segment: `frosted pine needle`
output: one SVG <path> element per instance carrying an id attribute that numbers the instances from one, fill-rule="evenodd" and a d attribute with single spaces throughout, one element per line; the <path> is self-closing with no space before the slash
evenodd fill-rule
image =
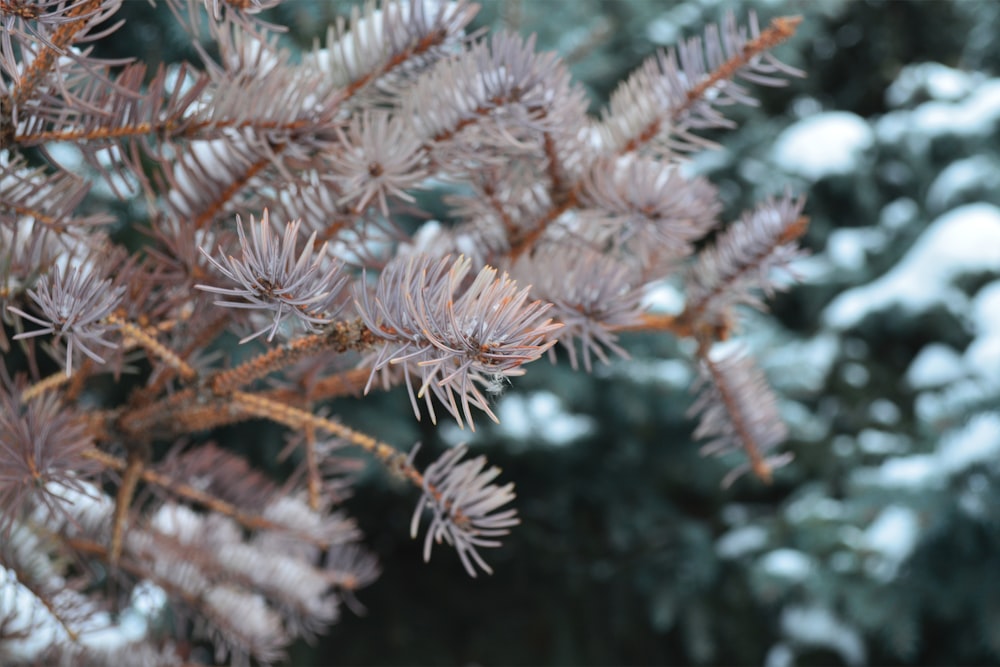
<path id="1" fill-rule="evenodd" d="M 125 291 L 123 286 L 112 287 L 111 279 L 102 279 L 93 269 L 78 266 L 71 268 L 67 263 L 61 272 L 57 270 L 40 278 L 36 288 L 27 292 L 40 310 L 41 317 L 33 316 L 16 307 L 8 306 L 9 310 L 30 321 L 42 325 L 42 329 L 17 334 L 13 339 L 22 339 L 47 334 L 53 334 L 66 345 L 65 369 L 68 376 L 72 374 L 74 348 L 101 365 L 106 361 L 96 351 L 96 346 L 114 350 L 118 345 L 105 337 L 114 328 L 105 321 L 120 302 Z"/>
<path id="2" fill-rule="evenodd" d="M 493 571 L 477 552 L 478 547 L 498 547 L 501 543 L 496 538 L 509 533 L 509 528 L 521 523 L 514 508 L 499 510 L 514 499 L 513 483 L 497 486 L 491 482 L 502 472 L 496 467 L 485 468 L 487 460 L 483 456 L 461 461 L 468 449 L 463 445 L 447 451 L 424 472 L 424 492 L 415 510 L 411 523 L 411 536 L 416 538 L 424 509 L 430 509 L 433 514 L 424 542 L 424 560 L 429 560 L 433 543 L 447 542 L 455 548 L 469 576 L 476 577 L 476 565 L 488 574 Z"/>
<path id="3" fill-rule="evenodd" d="M 239 299 L 214 301 L 216 305 L 230 308 L 257 309 L 273 313 L 272 323 L 242 339 L 242 344 L 267 332 L 267 341 L 273 340 L 286 316 L 294 317 L 312 331 L 329 322 L 337 309 L 337 300 L 346 279 L 340 275 L 341 264 L 328 258 L 325 263 L 326 243 L 314 252 L 315 232 L 309 237 L 297 258 L 294 253 L 297 245 L 299 221 L 287 223 L 281 238 L 274 232 L 266 209 L 258 223 L 251 217 L 249 239 L 240 218 L 236 218 L 242 258 L 224 255 L 220 262 L 201 249 L 216 269 L 237 286 L 231 288 L 200 284 L 195 286 L 205 291 Z"/>
<path id="4" fill-rule="evenodd" d="M 418 398 L 423 398 L 433 421 L 435 414 L 429 395 L 434 394 L 461 426 L 465 420 L 474 428 L 471 406 L 479 408 L 496 421 L 480 388 L 489 386 L 495 378 L 516 376 L 524 373 L 522 365 L 538 358 L 556 342 L 551 336 L 561 325 L 543 317 L 551 306 L 540 301 L 528 302 L 528 289 L 519 290 L 516 282 L 492 267 L 484 267 L 470 284 L 466 279 L 472 262 L 465 258 L 436 260 L 423 255 L 413 255 L 391 262 L 381 276 L 373 298 L 364 292 L 357 301 L 358 310 L 369 329 L 386 343 L 374 360 L 369 387 L 376 374 L 392 365 L 402 366 L 414 413 L 419 417 Z"/>

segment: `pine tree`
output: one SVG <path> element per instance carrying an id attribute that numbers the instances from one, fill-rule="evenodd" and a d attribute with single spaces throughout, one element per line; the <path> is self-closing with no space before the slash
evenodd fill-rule
<path id="1" fill-rule="evenodd" d="M 723 230 L 716 188 L 683 169 L 688 156 L 711 145 L 704 132 L 731 126 L 725 107 L 755 102 L 747 84 L 778 86 L 797 73 L 769 53 L 793 34 L 798 20 L 780 17 L 761 30 L 754 15 L 741 25 L 734 16 L 646 62 L 619 86 L 600 118 L 587 115 L 585 95 L 555 54 L 536 52 L 533 40 L 502 32 L 487 36 L 465 32 L 477 9 L 467 2 L 370 2 L 330 29 L 325 44 L 297 57 L 278 42 L 280 28 L 261 18 L 273 2 L 168 2 L 201 60 L 157 66 L 98 58 L 89 44 L 114 33 L 121 0 L 4 0 L 0 5 L 6 32 L 0 40 L 0 346 L 0 519 L 5 605 L 0 607 L 0 650 L 12 664 L 42 662 L 174 664 L 189 658 L 190 641 L 211 643 L 216 661 L 274 663 L 294 638 L 319 634 L 379 571 L 354 523 L 339 508 L 344 492 L 343 450 L 359 449 L 419 490 L 412 535 L 429 515 L 423 555 L 443 541 L 454 547 L 469 575 L 492 571 L 482 555 L 518 524 L 512 481 L 499 481 L 500 470 L 458 446 L 421 469 L 415 447 L 407 453 L 328 415 L 324 400 L 405 385 L 415 417 L 436 421 L 440 411 L 473 430 L 479 411 L 495 421 L 490 390 L 561 346 L 584 369 L 624 353 L 617 336 L 636 329 L 692 339 L 701 376 L 695 410 L 708 453 L 743 452 L 746 470 L 766 481 L 787 457 L 774 451 L 785 435 L 771 392 L 749 355 L 720 356 L 715 346 L 736 332 L 738 305 L 761 307 L 799 253 L 796 242 L 806 229 L 801 197 L 770 198 Z M 281 486 L 202 435 L 253 418 L 287 427 L 303 457 L 302 471 Z M 680 280 L 688 296 L 684 311 L 672 317 L 647 311 L 641 295 L 667 278 Z M 88 631 L 111 624 L 112 612 L 140 616 L 142 629 L 104 646 L 88 641 Z M 429 197 L 446 208 L 454 224 L 425 223 L 411 236 L 398 223 Z M 244 345 L 223 360 L 214 352 L 232 334 Z M 141 231 L 142 242 L 124 242 L 115 226 Z"/>

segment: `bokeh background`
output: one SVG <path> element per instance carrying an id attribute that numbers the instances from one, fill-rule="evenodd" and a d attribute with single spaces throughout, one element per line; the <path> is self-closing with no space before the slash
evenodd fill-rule
<path id="1" fill-rule="evenodd" d="M 790 190 L 808 194 L 810 258 L 799 264 L 800 285 L 773 300 L 771 315 L 747 314 L 742 334 L 779 392 L 796 459 L 767 487 L 750 478 L 719 488 L 733 461 L 701 459 L 692 438 L 690 349 L 665 336 L 636 334 L 624 339 L 631 356 L 586 375 L 561 364 L 536 363 L 498 401 L 501 425 L 464 432 L 413 422 L 405 395 L 393 393 L 335 405 L 345 422 L 403 446 L 419 440 L 433 450 L 466 440 L 517 483 L 522 524 L 489 559 L 496 574 L 471 580 L 446 548 L 425 565 L 408 529 L 413 494 L 373 471 L 365 474 L 348 504 L 382 563 L 382 578 L 358 595 L 365 614 L 349 614 L 321 641 L 294 647 L 292 665 L 377 664 L 734 664 L 795 665 L 994 664 L 1000 661 L 1000 82 L 1000 3 L 976 0 L 743 2 L 644 0 L 486 0 L 477 24 L 538 34 L 540 48 L 560 51 L 592 95 L 595 113 L 617 83 L 652 52 L 701 31 L 731 9 L 740 18 L 801 14 L 799 34 L 777 54 L 808 74 L 781 90 L 760 90 L 760 107 L 732 110 L 738 129 L 714 135 L 723 148 L 698 156 L 693 165 L 720 186 L 730 219 L 762 197 Z M 130 1 L 128 28 L 100 48 L 145 53 L 149 62 L 183 57 L 163 9 Z M 305 48 L 354 3 L 289 0 L 271 16 L 294 29 L 287 40 Z M 279 433 L 256 424 L 219 434 L 264 463 L 282 446 Z M 677 295 L 667 286 L 649 297 L 658 307 L 670 308 Z"/>

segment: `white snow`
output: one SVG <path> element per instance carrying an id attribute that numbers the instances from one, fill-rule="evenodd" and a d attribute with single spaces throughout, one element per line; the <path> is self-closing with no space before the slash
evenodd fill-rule
<path id="1" fill-rule="evenodd" d="M 886 243 L 886 235 L 884 231 L 877 228 L 845 228 L 833 231 L 828 238 L 825 253 L 837 269 L 849 271 L 861 269 L 865 266 L 867 253 L 881 251 Z"/>
<path id="2" fill-rule="evenodd" d="M 977 330 L 981 333 L 995 333 L 1000 332 L 1000 280 L 989 283 L 977 293 L 973 306 L 972 316 Z"/>
<path id="3" fill-rule="evenodd" d="M 652 43 L 662 45 L 671 45 L 677 42 L 682 35 L 678 27 L 665 15 L 660 15 L 652 20 L 646 27 L 646 36 Z"/>
<path id="4" fill-rule="evenodd" d="M 573 414 L 566 412 L 558 396 L 548 391 L 539 391 L 527 395 L 511 394 L 502 399 L 495 410 L 499 419 L 498 430 L 509 438 L 520 441 L 530 438 L 536 438 L 547 444 L 558 446 L 567 445 L 593 431 L 595 424 L 593 418 L 585 415 Z"/>
<path id="5" fill-rule="evenodd" d="M 44 147 L 53 160 L 61 166 L 64 170 L 76 173 L 83 169 L 84 161 L 83 155 L 81 151 L 77 146 L 67 142 L 51 142 Z"/>
<path id="6" fill-rule="evenodd" d="M 44 607 L 32 593 L 19 582 L 14 572 L 0 566 L 0 618 L 5 619 L 4 632 L 12 638 L 4 641 L 4 653 L 9 659 L 29 661 L 49 645 L 55 641 L 58 630 L 54 620 Z M 24 639 L 13 639 L 21 633 L 25 633 Z"/>
<path id="7" fill-rule="evenodd" d="M 611 367 L 598 367 L 595 372 L 603 377 L 624 378 L 629 382 L 663 386 L 674 389 L 685 389 L 690 387 L 694 374 L 689 363 L 676 359 L 651 359 L 646 358 L 628 360 L 618 363 Z"/>
<path id="8" fill-rule="evenodd" d="M 976 337 L 965 350 L 964 359 L 966 366 L 972 373 L 977 374 L 985 381 L 995 384 L 1000 384 L 1000 281 L 996 281 L 984 287 L 977 293 L 973 301 L 971 317 Z"/>
<path id="9" fill-rule="evenodd" d="M 909 440 L 905 435 L 874 429 L 864 429 L 857 437 L 857 444 L 860 450 L 867 454 L 882 455 L 907 452 L 909 448 Z"/>
<path id="10" fill-rule="evenodd" d="M 770 648 L 765 658 L 764 667 L 795 667 L 795 653 L 791 646 L 785 642 L 779 642 Z"/>
<path id="11" fill-rule="evenodd" d="M 898 423 L 901 417 L 901 412 L 898 406 L 889 399 L 881 398 L 872 401 L 868 411 L 873 421 L 885 425 L 890 426 Z"/>
<path id="12" fill-rule="evenodd" d="M 808 646 L 827 647 L 837 652 L 847 665 L 860 665 L 866 663 L 866 653 L 864 644 L 859 632 L 849 625 L 835 616 L 828 608 L 817 605 L 789 605 L 782 610 L 781 623 L 783 634 L 792 642 Z"/>
<path id="13" fill-rule="evenodd" d="M 178 505 L 168 504 L 158 509 L 151 520 L 150 525 L 153 529 L 165 535 L 172 536 L 182 543 L 186 543 L 195 540 L 203 529 L 203 521 L 201 517 L 188 507 Z"/>
<path id="14" fill-rule="evenodd" d="M 821 389 L 839 352 L 839 338 L 833 333 L 822 333 L 808 339 L 787 341 L 768 353 L 767 360 L 767 369 L 775 387 L 784 391 L 800 391 L 810 393 Z"/>
<path id="15" fill-rule="evenodd" d="M 899 567 L 910 555 L 916 547 L 920 532 L 920 521 L 914 509 L 900 505 L 890 505 L 882 510 L 864 532 L 862 543 L 864 547 L 878 555 L 879 559 L 871 562 L 869 572 L 882 581 L 890 581 L 894 579 Z"/>
<path id="16" fill-rule="evenodd" d="M 138 583 L 131 592 L 130 601 L 130 607 L 140 614 L 147 617 L 153 617 L 162 612 L 166 605 L 168 600 L 166 592 L 158 586 L 147 580 L 143 580 Z"/>
<path id="17" fill-rule="evenodd" d="M 685 301 L 682 291 L 673 283 L 664 280 L 650 284 L 646 289 L 642 301 L 642 306 L 644 310 L 655 313 L 678 314 L 684 309 Z"/>
<path id="18" fill-rule="evenodd" d="M 857 362 L 848 362 L 842 366 L 840 376 L 848 384 L 853 387 L 859 388 L 867 385 L 870 379 L 870 372 L 864 364 Z"/>
<path id="19" fill-rule="evenodd" d="M 940 172 L 930 186 L 927 193 L 926 202 L 929 209 L 935 211 L 945 210 L 956 203 L 956 199 L 965 191 L 976 189 L 984 191 L 1000 189 L 1000 170 L 996 161 L 984 155 L 978 155 L 953 162 Z"/>
<path id="20" fill-rule="evenodd" d="M 826 443 L 829 439 L 831 427 L 831 416 L 828 411 L 822 411 L 818 414 L 812 411 L 801 403 L 794 401 L 784 401 L 781 406 L 781 417 L 788 427 L 792 436 L 797 440 L 817 444 Z M 778 388 L 777 382 L 774 388 Z"/>
<path id="21" fill-rule="evenodd" d="M 934 342 L 923 347 L 908 368 L 905 377 L 907 384 L 914 389 L 925 389 L 942 386 L 958 379 L 964 374 L 964 363 L 962 357 L 952 348 L 946 344 Z"/>
<path id="22" fill-rule="evenodd" d="M 914 406 L 916 416 L 922 423 L 932 425 L 954 420 L 956 415 L 968 414 L 970 406 L 982 403 L 985 394 L 989 388 L 989 382 L 980 378 L 961 378 L 936 391 L 925 391 L 917 396 Z M 998 378 L 993 378 L 994 384 Z"/>
<path id="23" fill-rule="evenodd" d="M 715 547 L 717 555 L 723 559 L 737 559 L 741 557 L 759 551 L 767 545 L 767 531 L 760 525 L 750 525 L 733 529 L 722 535 L 717 541 Z"/>
<path id="24" fill-rule="evenodd" d="M 940 488 L 950 477 L 961 474 L 973 466 L 1000 463 L 1000 413 L 993 412 L 976 415 L 963 426 L 949 432 L 941 439 L 935 452 L 887 459 L 880 466 L 860 468 L 854 471 L 851 476 L 852 483 L 864 486 L 920 492 L 930 488 Z"/>
<path id="25" fill-rule="evenodd" d="M 954 307 L 966 301 L 964 295 L 950 284 L 953 280 L 964 273 L 982 271 L 1000 271 L 1000 209 L 990 204 L 977 203 L 959 207 L 937 218 L 920 237 L 899 263 L 885 275 L 869 284 L 849 290 L 836 298 L 824 311 L 823 320 L 827 325 L 837 329 L 846 329 L 860 322 L 866 315 L 899 306 L 911 314 L 917 314 L 939 303 Z"/>
<path id="26" fill-rule="evenodd" d="M 37 661 L 41 653 L 52 646 L 70 641 L 66 628 L 36 596 L 19 581 L 13 571 L 0 567 L 0 618 L 4 618 L 4 629 L 11 638 L 5 640 L 2 653 L 5 657 L 27 662 Z M 80 618 L 71 625 L 77 636 L 76 642 L 80 647 L 94 650 L 113 651 L 143 639 L 148 631 L 148 616 L 132 606 L 124 610 L 117 623 L 113 623 L 108 613 L 94 608 L 91 602 L 78 593 L 67 589 L 58 595 L 55 602 L 73 608 Z M 28 631 L 24 638 L 15 638 L 20 631 Z M 46 585 L 53 588 L 53 581 Z"/>
<path id="27" fill-rule="evenodd" d="M 1000 117 L 1000 79 L 991 79 L 976 86 L 969 95 L 958 101 L 932 101 L 922 104 L 912 111 L 906 110 L 888 113 L 877 121 L 875 130 L 880 142 L 888 144 L 905 143 L 910 137 L 924 145 L 935 136 L 985 137 L 992 135 L 994 125 Z"/>
<path id="28" fill-rule="evenodd" d="M 798 174 L 811 180 L 817 180 L 829 175 L 849 174 L 858 168 L 859 157 L 874 143 L 874 135 L 867 122 L 856 114 L 840 111 L 817 114 L 801 120 L 783 131 L 775 142 L 772 154 L 773 161 L 785 171 Z"/>
<path id="29" fill-rule="evenodd" d="M 896 79 L 886 91 L 886 102 L 893 107 L 899 107 L 909 103 L 919 94 L 925 92 L 934 99 L 949 101 L 959 100 L 970 92 L 976 84 L 975 78 L 968 73 L 937 63 L 921 63 L 904 67 Z"/>
<path id="30" fill-rule="evenodd" d="M 984 413 L 975 416 L 963 427 L 951 432 L 944 438 L 939 446 L 938 457 L 941 467 L 948 473 L 957 474 L 975 465 L 1000 462 L 1000 413 Z"/>
<path id="31" fill-rule="evenodd" d="M 879 225 L 891 230 L 897 230 L 905 226 L 913 223 L 918 219 L 920 212 L 919 206 L 913 199 L 906 197 L 901 197 L 884 206 L 879 215 Z"/>
<path id="32" fill-rule="evenodd" d="M 817 521 L 834 521 L 841 520 L 844 515 L 844 508 L 841 502 L 835 499 L 814 493 L 810 493 L 794 500 L 785 508 L 785 514 L 788 521 L 794 524 Z M 826 493 L 825 490 L 818 493 Z"/>
<path id="33" fill-rule="evenodd" d="M 760 559 L 760 566 L 764 572 L 776 578 L 792 582 L 800 582 L 805 580 L 813 569 L 814 565 L 811 557 L 802 551 L 788 548 L 783 548 L 769 552 Z"/>
<path id="34" fill-rule="evenodd" d="M 969 73 L 958 70 L 936 63 L 928 63 L 924 64 L 927 72 L 926 81 L 926 89 L 933 98 L 941 100 L 956 100 L 967 94 L 977 83 Z"/>
<path id="35" fill-rule="evenodd" d="M 862 468 L 855 470 L 851 476 L 853 482 L 862 485 L 901 490 L 920 491 L 938 486 L 942 481 L 941 471 L 937 457 L 933 455 L 921 454 L 903 457 L 890 458 L 877 467 Z"/>

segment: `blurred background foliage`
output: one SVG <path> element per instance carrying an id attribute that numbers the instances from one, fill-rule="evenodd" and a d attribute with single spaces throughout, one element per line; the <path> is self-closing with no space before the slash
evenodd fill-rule
<path id="1" fill-rule="evenodd" d="M 378 395 L 333 406 L 346 422 L 401 446 L 420 440 L 432 451 L 466 439 L 516 482 L 523 523 L 491 558 L 496 574 L 473 580 L 465 577 L 454 555 L 441 549 L 426 566 L 408 536 L 409 504 L 382 475 L 365 475 L 349 505 L 383 564 L 384 575 L 360 596 L 366 615 L 346 615 L 329 636 L 293 651 L 293 664 L 764 664 L 768 665 L 977 664 L 1000 662 L 1000 208 L 1000 47 L 1000 4 L 989 1 L 851 1 L 486 0 L 477 24 L 538 34 L 539 47 L 562 52 L 598 110 L 616 84 L 654 50 L 699 33 L 731 8 L 739 17 L 802 14 L 805 21 L 779 57 L 808 73 L 785 89 L 759 91 L 761 106 L 732 112 L 740 127 L 716 137 L 725 147 L 698 157 L 693 165 L 721 187 L 730 219 L 762 197 L 788 189 L 808 194 L 810 258 L 800 268 L 802 284 L 773 301 L 773 317 L 748 316 L 743 333 L 781 395 L 796 458 L 769 487 L 747 478 L 724 490 L 718 485 L 733 461 L 703 460 L 692 438 L 689 350 L 662 335 L 629 335 L 630 357 L 586 375 L 538 362 L 498 400 L 502 424 L 468 433 L 414 422 L 404 394 Z M 129 1 L 126 29 L 101 46 L 111 52 L 144 53 L 151 63 L 190 57 L 164 8 Z M 270 17 L 292 27 L 286 41 L 307 49 L 353 2 L 289 0 Z M 263 462 L 281 448 L 272 431 L 239 427 L 216 436 Z"/>

